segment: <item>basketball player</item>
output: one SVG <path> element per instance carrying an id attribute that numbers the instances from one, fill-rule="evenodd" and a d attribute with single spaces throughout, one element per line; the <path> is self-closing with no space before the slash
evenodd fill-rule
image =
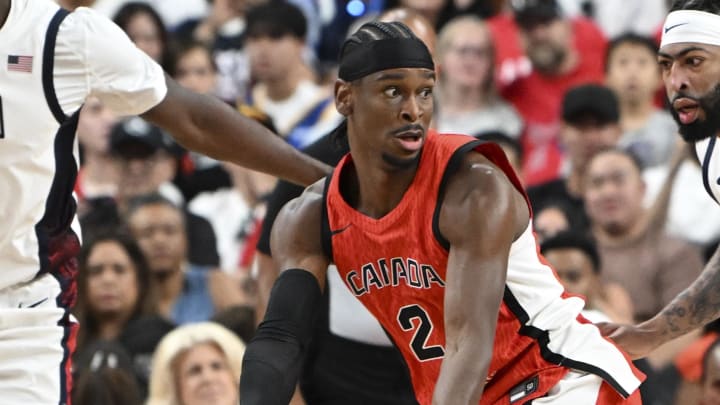
<path id="1" fill-rule="evenodd" d="M 144 118 L 168 130 L 185 146 L 219 159 L 229 160 L 301 183 L 310 183 L 325 174 L 325 166 L 295 151 L 252 120 L 240 116 L 218 101 L 186 91 L 164 76 L 162 69 L 136 48 L 118 27 L 89 9 L 80 9 L 70 14 L 51 1 L 25 0 L 0 0 L 0 171 L 0 358 L 0 401 L 4 404 L 65 404 L 70 383 L 70 360 L 77 327 L 68 312 L 75 299 L 76 255 L 80 241 L 71 227 L 75 222 L 75 203 L 72 192 L 78 165 L 75 135 L 79 109 L 87 96 L 93 95 L 121 115 L 143 114 Z"/>
<path id="2" fill-rule="evenodd" d="M 300 377 L 300 386 L 303 397 L 308 404 L 317 405 L 416 405 L 415 400 L 405 365 L 400 354 L 378 322 L 345 287 L 335 268 L 331 265 L 327 273 L 327 282 L 320 316 L 317 322 L 310 349 Z M 269 295 L 274 282 L 278 276 L 275 264 L 270 256 L 270 231 L 280 209 L 289 201 L 301 195 L 304 188 L 280 181 L 270 197 L 267 212 L 262 227 L 262 234 L 257 246 L 259 291 L 262 296 L 258 303 L 257 319 L 262 320 Z M 419 14 L 404 8 L 395 8 L 385 12 L 377 18 L 381 21 L 400 21 L 407 25 L 433 54 L 436 37 L 432 24 Z M 347 139 L 336 139 L 331 132 L 304 150 L 307 154 L 333 166 L 348 152 Z M 343 362 L 336 361 L 342 355 Z"/>
<path id="3" fill-rule="evenodd" d="M 672 113 L 679 126 L 679 132 L 686 142 L 693 143 L 703 168 L 703 185 L 708 193 L 716 202 L 720 201 L 720 145 L 716 145 L 720 130 L 720 2 L 713 0 L 677 0 L 673 6 L 664 24 L 658 58 Z M 656 316 L 638 325 L 620 327 L 611 335 L 633 358 L 643 357 L 655 348 L 666 342 L 698 328 L 720 316 L 720 248 L 714 254 L 697 280 L 684 291 Z M 603 325 L 604 333 L 611 333 L 618 325 Z"/>
<path id="4" fill-rule="evenodd" d="M 551 268 L 541 262 L 531 228 L 528 201 L 517 178 L 500 148 L 462 135 L 441 135 L 427 130 L 433 111 L 434 64 L 427 49 L 404 24 L 372 22 L 364 25 L 343 44 L 335 94 L 336 107 L 346 118 L 350 154 L 343 158 L 325 184 L 317 183 L 280 212 L 271 239 L 273 257 L 283 271 L 273 287 L 265 318 L 244 357 L 241 385 L 241 404 L 285 404 L 291 396 L 319 309 L 328 263 L 333 262 L 347 288 L 377 318 L 401 352 L 409 369 L 416 398 L 420 404 L 490 404 L 503 403 L 566 404 L 589 403 L 612 404 L 641 403 L 637 388 L 643 378 L 616 347 L 578 315 L 584 304 L 580 298 L 567 296 Z"/>

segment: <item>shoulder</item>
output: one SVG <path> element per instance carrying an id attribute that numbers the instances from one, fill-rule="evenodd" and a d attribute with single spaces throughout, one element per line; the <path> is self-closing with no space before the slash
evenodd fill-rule
<path id="1" fill-rule="evenodd" d="M 59 28 L 59 38 L 63 40 L 74 42 L 85 41 L 85 36 L 101 37 L 108 34 L 115 34 L 123 31 L 106 17 L 87 7 L 79 7 L 64 18 Z"/>
<path id="2" fill-rule="evenodd" d="M 484 156 L 475 152 L 469 152 L 463 159 L 458 170 L 449 177 L 446 192 L 443 198 L 439 224 L 442 232 L 452 244 L 453 236 L 461 238 L 468 233 L 482 233 L 500 226 L 510 229 L 513 239 L 522 233 L 527 226 L 529 218 L 529 210 L 523 196 L 515 187 L 501 169 Z"/>
<path id="3" fill-rule="evenodd" d="M 271 249 L 274 256 L 292 247 L 306 249 L 316 253 L 321 252 L 321 227 L 322 217 L 324 178 L 305 189 L 300 196 L 289 201 L 282 209 L 278 215 L 271 234 Z M 320 248 L 317 252 L 315 248 Z"/>

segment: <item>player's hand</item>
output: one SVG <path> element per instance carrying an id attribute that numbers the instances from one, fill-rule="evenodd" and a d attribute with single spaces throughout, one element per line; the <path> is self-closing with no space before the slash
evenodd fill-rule
<path id="1" fill-rule="evenodd" d="M 645 327 L 642 324 L 638 325 L 626 325 L 610 323 L 598 323 L 596 325 L 604 336 L 608 337 L 624 350 L 633 359 L 645 357 L 658 346 L 657 339 L 657 335 L 655 331 Z"/>

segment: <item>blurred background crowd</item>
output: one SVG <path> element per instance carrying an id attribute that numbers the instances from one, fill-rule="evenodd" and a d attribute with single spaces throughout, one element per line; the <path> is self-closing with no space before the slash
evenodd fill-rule
<path id="1" fill-rule="evenodd" d="M 342 120 L 332 101 L 338 53 L 344 38 L 363 22 L 380 17 L 406 22 L 427 45 L 435 57 L 437 74 L 433 128 L 442 133 L 461 133 L 500 143 L 526 184 L 534 212 L 534 223 L 543 253 L 569 291 L 587 297 L 585 316 L 592 321 L 639 322 L 653 315 L 696 278 L 720 237 L 720 212 L 702 187 L 702 172 L 695 155 L 681 142 L 666 103 L 655 55 L 668 0 L 151 0 L 140 2 L 117 0 L 58 1 L 66 8 L 91 7 L 115 21 L 137 46 L 162 65 L 170 76 L 194 91 L 214 95 L 252 117 L 300 150 L 322 141 Z M 76 187 L 84 242 L 81 256 L 76 314 L 81 324 L 73 366 L 76 404 L 163 404 L 236 403 L 243 346 L 252 337 L 264 299 L 255 262 L 270 253 L 262 228 L 268 198 L 276 179 L 184 150 L 162 131 L 137 117 L 116 117 L 97 100 L 90 99 L 83 107 L 78 128 L 82 164 Z M 643 392 L 646 404 L 712 404 L 720 398 L 720 327 L 710 324 L 705 330 L 671 342 L 640 363 L 649 376 Z M 210 395 L 205 380 L 213 381 Z"/>

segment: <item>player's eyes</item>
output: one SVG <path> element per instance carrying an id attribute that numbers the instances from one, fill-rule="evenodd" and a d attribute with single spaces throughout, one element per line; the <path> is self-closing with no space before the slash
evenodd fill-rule
<path id="1" fill-rule="evenodd" d="M 389 87 L 384 90 L 384 94 L 388 97 L 393 98 L 400 96 L 400 92 L 398 88 L 393 86 L 391 87 Z"/>

